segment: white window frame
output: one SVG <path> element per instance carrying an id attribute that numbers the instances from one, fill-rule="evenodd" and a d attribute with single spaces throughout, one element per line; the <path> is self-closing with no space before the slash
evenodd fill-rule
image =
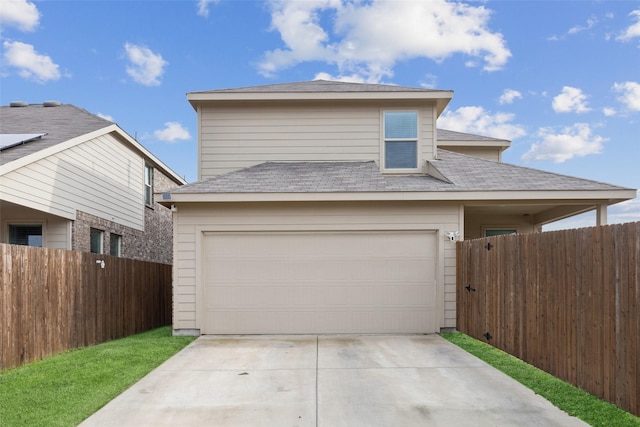
<path id="1" fill-rule="evenodd" d="M 43 220 L 31 220 L 27 221 L 21 220 L 9 220 L 4 221 L 3 226 L 4 231 L 6 232 L 6 236 L 4 240 L 8 245 L 11 237 L 10 234 L 10 227 L 15 226 L 19 227 L 21 226 L 28 227 L 41 226 L 41 246 L 38 247 L 46 247 L 46 222 Z"/>
<path id="2" fill-rule="evenodd" d="M 420 109 L 383 109 L 381 112 L 381 136 L 380 140 L 381 164 L 381 170 L 385 173 L 395 173 L 400 174 L 421 172 L 422 152 L 420 145 L 420 131 L 421 127 L 420 118 Z M 395 141 L 405 142 L 403 141 L 415 141 L 416 147 L 416 168 L 386 168 L 386 141 L 392 142 Z M 385 114 L 388 112 L 397 112 L 416 113 L 416 138 L 385 138 Z"/>
<path id="3" fill-rule="evenodd" d="M 145 205 L 149 207 L 153 207 L 154 200 L 153 189 L 153 182 L 154 168 L 149 164 L 145 162 L 144 167 L 143 175 L 144 201 Z M 146 182 L 148 177 L 150 182 Z"/>

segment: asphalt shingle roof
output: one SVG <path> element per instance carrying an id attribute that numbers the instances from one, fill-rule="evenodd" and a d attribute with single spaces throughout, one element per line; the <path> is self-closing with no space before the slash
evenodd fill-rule
<path id="1" fill-rule="evenodd" d="M 478 158 L 438 149 L 439 160 L 433 160 L 430 164 L 451 182 L 447 182 L 428 175 L 418 175 L 404 176 L 382 175 L 376 162 L 268 162 L 230 173 L 208 180 L 198 182 L 175 189 L 172 193 L 303 193 L 352 192 L 398 192 L 495 191 L 618 190 L 623 188 L 617 186 Z"/>
<path id="2" fill-rule="evenodd" d="M 437 129 L 437 135 L 438 141 L 507 141 L 507 140 L 496 138 L 465 133 L 458 132 L 442 129 Z"/>
<path id="3" fill-rule="evenodd" d="M 70 104 L 64 104 L 56 106 L 46 107 L 41 104 L 33 104 L 23 107 L 14 107 L 4 106 L 0 107 L 0 134 L 18 134 L 47 133 L 44 137 L 0 151 L 0 165 L 4 164 L 65 141 L 109 126 L 113 123 Z"/>
<path id="4" fill-rule="evenodd" d="M 439 90 L 407 87 L 402 86 L 378 84 L 355 83 L 318 80 L 313 81 L 297 82 L 235 88 L 220 89 L 194 92 L 195 93 L 308 93 L 329 92 L 333 93 L 356 92 L 440 92 Z"/>

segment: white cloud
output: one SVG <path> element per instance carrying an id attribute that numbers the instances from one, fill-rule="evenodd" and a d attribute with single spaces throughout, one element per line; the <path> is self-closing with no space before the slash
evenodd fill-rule
<path id="1" fill-rule="evenodd" d="M 588 19 L 586 25 L 583 26 L 577 25 L 573 27 L 568 30 L 568 34 L 576 34 L 583 31 L 593 28 L 593 27 L 598 21 L 595 17 L 591 17 L 593 18 Z"/>
<path id="2" fill-rule="evenodd" d="M 324 80 L 344 82 L 359 83 L 371 83 L 361 76 L 356 74 L 348 75 L 341 75 L 337 76 L 324 72 L 320 72 L 315 75 L 313 80 Z"/>
<path id="3" fill-rule="evenodd" d="M 640 83 L 628 81 L 628 82 L 619 83 L 615 83 L 613 87 L 613 91 L 621 94 L 617 99 L 624 104 L 627 109 L 634 111 L 640 111 Z"/>
<path id="4" fill-rule="evenodd" d="M 640 9 L 630 12 L 629 16 L 636 20 L 636 22 L 628 27 L 617 36 L 615 40 L 625 41 L 629 41 L 636 37 L 640 37 Z"/>
<path id="5" fill-rule="evenodd" d="M 7 26 L 13 26 L 23 31 L 33 31 L 38 26 L 40 15 L 38 10 L 34 3 L 29 2 L 26 0 L 2 0 L 2 7 L 0 7 L 0 27 Z"/>
<path id="6" fill-rule="evenodd" d="M 522 95 L 519 91 L 511 89 L 505 89 L 503 93 L 499 99 L 499 103 L 502 104 L 509 104 L 513 103 L 515 99 L 521 99 Z"/>
<path id="7" fill-rule="evenodd" d="M 134 81 L 147 86 L 156 86 L 160 84 L 160 78 L 164 72 L 164 68 L 169 63 L 163 59 L 161 55 L 153 52 L 148 48 L 144 46 L 125 43 L 126 56 L 130 63 L 126 68 L 127 74 L 132 77 Z"/>
<path id="8" fill-rule="evenodd" d="M 115 122 L 113 118 L 113 116 L 105 114 L 98 112 L 96 115 L 106 120 L 113 122 Z"/>
<path id="9" fill-rule="evenodd" d="M 459 107 L 456 111 L 447 111 L 438 118 L 437 124 L 439 128 L 455 131 L 480 135 L 509 140 L 513 140 L 526 135 L 525 129 L 520 125 L 509 123 L 516 117 L 510 113 L 503 113 L 499 112 L 494 114 L 487 112 L 480 106 Z"/>
<path id="10" fill-rule="evenodd" d="M 154 136 L 158 139 L 164 141 L 171 142 L 175 142 L 179 140 L 187 140 L 191 138 L 191 136 L 188 131 L 178 122 L 166 122 L 164 129 L 154 131 Z"/>
<path id="11" fill-rule="evenodd" d="M 597 135 L 593 135 L 589 124 L 585 123 L 577 123 L 572 126 L 566 127 L 557 134 L 553 129 L 547 128 L 541 128 L 537 134 L 542 140 L 541 142 L 532 144 L 531 149 L 520 158 L 525 162 L 545 160 L 549 160 L 559 164 L 575 157 L 581 157 L 602 152 L 603 148 L 603 144 L 607 139 Z"/>
<path id="12" fill-rule="evenodd" d="M 58 65 L 48 56 L 37 53 L 32 45 L 16 41 L 4 41 L 3 46 L 5 50 L 4 55 L 4 60 L 7 65 L 12 66 L 18 69 L 18 73 L 21 77 L 43 83 L 49 80 L 58 80 L 61 76 Z"/>
<path id="13" fill-rule="evenodd" d="M 365 2 L 357 0 L 344 1 L 340 0 L 271 0 L 272 29 L 279 32 L 285 47 L 267 52 L 259 66 L 262 75 L 271 76 L 284 69 L 306 61 L 322 61 L 337 66 L 340 76 L 360 75 L 364 81 L 377 82 L 393 75 L 393 68 L 396 62 L 421 57 L 441 61 L 456 53 L 467 55 L 482 63 L 485 70 L 490 71 L 501 69 L 511 56 L 501 33 L 491 31 L 488 27 L 491 11 L 484 7 L 438 0 L 425 2 L 378 0 Z M 325 21 L 333 24 L 329 29 Z"/>
<path id="14" fill-rule="evenodd" d="M 640 201 L 639 197 L 634 199 L 622 202 L 611 207 L 610 209 L 616 209 L 613 213 L 608 216 L 609 223 L 614 223 L 635 222 L 640 221 Z"/>
<path id="15" fill-rule="evenodd" d="M 607 117 L 615 116 L 617 113 L 617 112 L 614 108 L 608 107 L 604 107 L 603 110 L 603 114 Z"/>
<path id="16" fill-rule="evenodd" d="M 552 104 L 554 111 L 561 113 L 573 112 L 582 113 L 590 111 L 590 108 L 587 107 L 587 95 L 584 94 L 581 89 L 568 86 L 564 86 L 561 93 L 554 98 Z"/>
<path id="17" fill-rule="evenodd" d="M 208 17 L 209 15 L 209 5 L 213 3 L 219 3 L 220 0 L 198 0 L 197 5 L 197 13 L 199 16 Z"/>

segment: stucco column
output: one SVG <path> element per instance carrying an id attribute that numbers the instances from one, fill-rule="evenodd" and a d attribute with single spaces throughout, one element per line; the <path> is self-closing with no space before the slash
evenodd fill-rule
<path id="1" fill-rule="evenodd" d="M 607 224 L 607 204 L 601 204 L 597 206 L 596 211 L 596 225 L 598 226 Z"/>

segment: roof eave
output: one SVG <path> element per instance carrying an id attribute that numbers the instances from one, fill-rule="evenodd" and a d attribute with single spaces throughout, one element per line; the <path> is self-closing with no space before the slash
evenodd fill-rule
<path id="1" fill-rule="evenodd" d="M 518 201 L 537 202 L 583 201 L 588 202 L 613 204 L 632 199 L 636 197 L 636 190 L 630 189 L 619 189 L 619 190 L 529 191 L 444 191 L 422 192 L 409 191 L 403 192 L 351 192 L 267 193 L 164 193 L 159 203 L 168 206 L 177 203 L 243 202 L 290 202 L 317 201 L 321 202 L 344 201 L 446 201 L 452 202 L 479 201 L 514 202 Z"/>
<path id="2" fill-rule="evenodd" d="M 452 90 L 435 90 L 429 91 L 365 92 L 250 92 L 195 92 L 187 93 L 187 98 L 193 108 L 197 111 L 197 106 L 206 103 L 211 103 L 237 101 L 299 101 L 322 100 L 340 101 L 353 100 L 435 100 L 439 116 L 442 113 L 454 95 Z"/>

